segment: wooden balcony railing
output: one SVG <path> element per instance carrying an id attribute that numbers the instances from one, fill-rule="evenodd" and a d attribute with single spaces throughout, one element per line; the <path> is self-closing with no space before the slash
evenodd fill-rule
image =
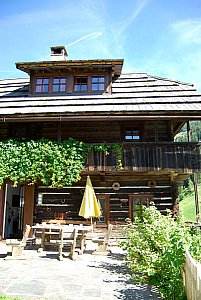
<path id="1" fill-rule="evenodd" d="M 122 144 L 122 155 L 121 159 L 122 167 L 119 163 L 119 158 L 117 152 L 112 151 L 107 155 L 103 152 L 99 152 L 93 151 L 89 154 L 84 170 L 87 171 L 112 171 L 121 169 L 127 171 L 148 171 L 171 170 L 176 170 L 189 173 L 190 172 L 197 172 L 201 171 L 201 164 L 200 145 L 197 143 L 146 143 L 126 143 Z"/>

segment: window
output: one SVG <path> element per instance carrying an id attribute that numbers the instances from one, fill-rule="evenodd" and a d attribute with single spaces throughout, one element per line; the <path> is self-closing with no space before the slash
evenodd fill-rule
<path id="1" fill-rule="evenodd" d="M 71 85 L 71 84 L 68 87 L 68 74 L 63 73 L 59 75 L 61 76 L 57 76 L 53 74 L 49 76 L 45 75 L 40 77 L 36 77 L 35 82 L 34 92 L 37 93 L 64 93 L 68 92 L 68 93 L 72 92 Z M 74 79 L 73 91 L 76 92 L 82 93 L 89 92 L 100 92 L 105 90 L 106 86 L 106 79 L 107 79 L 106 75 L 87 75 L 89 74 L 85 75 L 75 76 Z M 71 78 L 69 78 L 70 82 L 71 82 Z"/>
<path id="2" fill-rule="evenodd" d="M 90 76 L 84 77 L 85 76 L 75 77 L 74 82 L 74 91 L 77 92 L 83 92 L 104 91 L 105 89 L 106 77 L 103 75 L 92 75 L 94 76 Z"/>
<path id="3" fill-rule="evenodd" d="M 150 202 L 153 200 L 153 196 L 151 195 L 138 195 L 137 197 L 137 195 L 133 197 L 131 195 L 132 202 L 131 204 L 132 208 L 132 219 L 135 219 L 135 217 L 139 217 L 142 218 L 143 206 L 149 207 L 150 206 Z"/>
<path id="4" fill-rule="evenodd" d="M 49 89 L 49 78 L 38 78 L 36 79 L 35 92 L 40 93 L 48 93 Z"/>
<path id="5" fill-rule="evenodd" d="M 66 90 L 66 77 L 57 77 L 53 78 L 53 92 L 65 92 Z"/>
<path id="6" fill-rule="evenodd" d="M 47 78 L 39 77 L 41 78 L 36 78 L 35 88 L 35 92 L 38 93 L 47 93 L 51 92 L 53 93 L 62 92 L 66 92 L 67 86 L 67 78 L 65 77 L 53 77 Z"/>
<path id="7" fill-rule="evenodd" d="M 94 91 L 100 91 L 105 90 L 105 76 L 101 76 L 97 75 L 99 76 L 92 76 L 91 85 L 91 90 Z"/>
<path id="8" fill-rule="evenodd" d="M 77 92 L 84 92 L 88 91 L 88 77 L 75 77 L 74 87 L 74 91 Z"/>
<path id="9" fill-rule="evenodd" d="M 140 140 L 140 134 L 139 129 L 134 128 L 130 127 L 131 128 L 126 128 L 125 133 L 125 141 L 133 141 Z"/>

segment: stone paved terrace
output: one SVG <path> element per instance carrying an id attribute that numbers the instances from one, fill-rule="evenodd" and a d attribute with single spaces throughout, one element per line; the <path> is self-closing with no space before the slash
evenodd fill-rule
<path id="1" fill-rule="evenodd" d="M 134 283 L 130 276 L 124 260 L 125 253 L 118 247 L 114 246 L 110 247 L 111 253 L 109 256 L 91 255 L 92 250 L 89 244 L 86 251 L 83 255 L 79 255 L 75 261 L 70 260 L 67 256 L 63 261 L 58 261 L 55 252 L 44 251 L 40 253 L 36 250 L 25 250 L 24 253 L 26 260 L 3 260 L 7 251 L 7 246 L 0 242 L 0 294 L 5 294 L 11 296 L 17 296 L 21 299 L 33 299 L 42 300 L 46 299 L 53 300 L 114 300 L 118 299 L 125 300 L 137 299 L 140 300 L 145 299 L 156 300 L 161 299 L 154 288 L 150 289 L 147 285 L 141 286 Z"/>

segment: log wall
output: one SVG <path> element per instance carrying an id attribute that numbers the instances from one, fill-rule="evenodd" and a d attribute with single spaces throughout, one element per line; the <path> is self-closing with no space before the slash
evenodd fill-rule
<path id="1" fill-rule="evenodd" d="M 154 187 L 149 187 L 149 180 L 145 177 L 140 179 L 131 175 L 126 181 L 126 176 L 120 176 L 115 178 L 111 176 L 105 176 L 105 181 L 100 182 L 100 176 L 91 176 L 92 183 L 97 197 L 101 199 L 101 195 L 107 195 L 108 201 L 107 205 L 105 206 L 108 211 L 106 213 L 108 221 L 112 223 L 123 222 L 132 215 L 130 202 L 133 197 L 138 198 L 148 194 L 161 213 L 165 215 L 167 207 L 171 210 L 173 209 L 174 189 L 172 189 L 172 184 L 170 178 L 167 176 L 160 176 L 164 178 L 161 180 L 157 177 L 156 186 Z M 36 194 L 34 222 L 40 222 L 54 219 L 68 222 L 77 221 L 83 222 L 85 220 L 78 215 L 83 195 L 87 177 L 83 176 L 81 181 L 76 185 L 70 188 L 60 188 L 60 189 L 41 187 L 37 187 Z M 114 180 L 118 180 L 120 186 L 119 190 L 113 189 Z M 41 197 L 41 194 L 44 199 L 39 204 L 37 199 Z M 152 180 L 155 177 L 151 176 Z"/>
<path id="2" fill-rule="evenodd" d="M 118 143 L 124 141 L 125 129 L 128 127 L 139 128 L 141 137 L 140 141 L 171 141 L 172 139 L 169 126 L 169 121 L 131 121 L 127 122 L 119 121 L 90 121 L 92 122 L 85 121 L 79 122 L 77 121 L 71 122 L 65 121 L 67 122 L 45 122 L 25 123 L 21 122 L 13 123 L 0 123 L 0 140 L 15 137 L 15 132 L 18 127 L 20 132 L 23 127 L 26 136 L 24 138 L 30 139 L 41 138 L 45 138 L 57 140 L 64 140 L 70 137 L 86 142 L 91 143 L 100 143 L 104 142 L 111 143 Z"/>

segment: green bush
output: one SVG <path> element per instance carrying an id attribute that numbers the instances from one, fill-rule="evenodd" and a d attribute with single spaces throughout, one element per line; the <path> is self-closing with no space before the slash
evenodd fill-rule
<path id="1" fill-rule="evenodd" d="M 83 169 L 83 165 L 86 159 L 88 151 L 87 146 L 83 143 L 70 138 L 68 140 L 60 142 L 52 141 L 43 139 L 36 141 L 28 141 L 8 140 L 0 142 L 0 185 L 3 185 L 4 180 L 9 179 L 13 181 L 15 185 L 20 182 L 26 182 L 33 184 L 39 180 L 42 184 L 57 187 L 72 185 L 73 182 L 77 182 L 80 178 L 80 174 Z"/>
<path id="2" fill-rule="evenodd" d="M 154 206 L 148 207 L 150 208 L 143 207 L 141 217 L 136 217 L 133 224 L 129 223 L 124 232 L 125 236 L 125 240 L 122 244 L 123 249 L 127 251 L 127 258 L 129 266 L 132 271 L 134 279 L 143 282 L 147 282 L 158 287 L 162 297 L 169 300 L 172 299 L 180 300 L 185 298 L 182 279 L 182 270 L 185 260 L 185 249 L 188 247 L 192 256 L 196 259 L 200 260 L 201 251 L 200 240 L 201 236 L 200 231 L 192 232 L 185 224 L 183 217 L 181 217 L 176 220 L 173 219 L 170 211 L 167 216 L 162 215 Z"/>
<path id="3" fill-rule="evenodd" d="M 110 144 L 89 144 L 70 138 L 68 140 L 60 141 L 52 141 L 47 139 L 24 141 L 10 139 L 8 140 L 0 141 L 0 187 L 6 179 L 10 179 L 16 185 L 21 182 L 26 182 L 30 184 L 34 184 L 38 181 L 47 186 L 57 187 L 70 186 L 75 182 L 80 180 L 82 171 L 88 155 L 92 150 L 104 152 L 106 156 L 112 151 L 115 153 L 118 161 L 118 166 L 120 169 L 122 165 L 121 161 L 122 147 L 118 144 L 108 145 Z"/>

